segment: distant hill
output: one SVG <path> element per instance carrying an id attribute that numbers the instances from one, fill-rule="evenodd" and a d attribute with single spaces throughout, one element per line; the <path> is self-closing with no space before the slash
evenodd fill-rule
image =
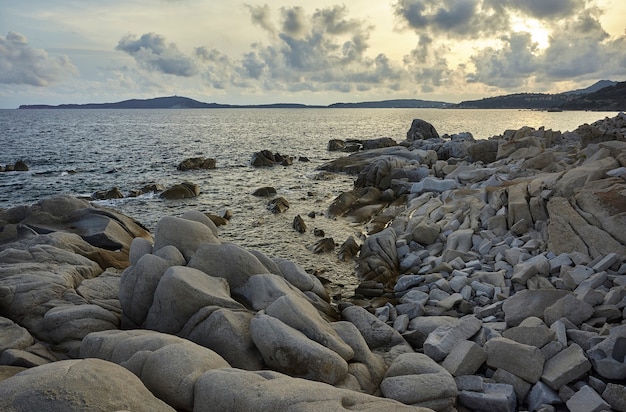
<path id="1" fill-rule="evenodd" d="M 111 103 L 68 104 L 63 104 L 55 106 L 49 105 L 21 105 L 18 109 L 161 109 L 184 108 L 226 108 L 231 106 L 214 103 L 203 103 L 189 98 L 177 96 L 163 97 L 148 99 L 134 99 Z"/>
<path id="2" fill-rule="evenodd" d="M 579 96 L 574 99 L 567 102 L 562 105 L 562 109 L 575 110 L 595 110 L 618 111 L 626 111 L 626 81 L 624 82 L 620 82 L 608 87 L 603 88 L 595 92 Z"/>
<path id="3" fill-rule="evenodd" d="M 464 101 L 458 104 L 449 106 L 453 108 L 504 109 L 566 109 L 564 108 L 573 109 L 573 106 L 568 106 L 569 103 L 586 97 L 611 87 L 619 83 L 606 80 L 601 80 L 584 89 L 579 89 L 556 94 L 536 93 L 522 93 L 491 97 L 478 100 Z M 586 107 L 582 104 L 579 105 L 580 109 L 597 110 L 614 110 L 606 108 L 599 103 L 593 107 Z M 606 100 L 602 104 L 609 104 Z"/>
<path id="4" fill-rule="evenodd" d="M 562 93 L 568 95 L 581 95 L 586 94 L 593 93 L 606 87 L 613 86 L 619 82 L 607 80 L 601 80 L 586 88 L 582 89 L 578 89 Z"/>
<path id="5" fill-rule="evenodd" d="M 18 109 L 155 109 L 198 108 L 440 108 L 451 104 L 450 103 L 412 99 L 389 100 L 377 102 L 347 103 L 336 103 L 328 106 L 310 105 L 290 103 L 282 103 L 251 105 L 233 105 L 213 103 L 204 103 L 189 98 L 177 96 L 161 97 L 149 99 L 134 99 L 111 103 L 68 104 L 54 105 L 21 105 Z"/>
<path id="6" fill-rule="evenodd" d="M 393 100 L 361 102 L 357 103 L 335 103 L 328 106 L 330 108 L 442 108 L 452 105 L 449 103 L 438 101 L 428 101 L 416 99 L 396 99 Z"/>

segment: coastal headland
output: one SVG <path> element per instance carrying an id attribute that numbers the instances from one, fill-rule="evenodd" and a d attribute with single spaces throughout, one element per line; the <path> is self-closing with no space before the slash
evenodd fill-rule
<path id="1" fill-rule="evenodd" d="M 564 132 L 526 127 L 486 140 L 476 140 L 468 133 L 441 136 L 434 125 L 415 118 L 403 143 L 388 139 L 362 142 L 355 152 L 321 166 L 325 172 L 355 175 L 354 189 L 337 196 L 325 215 L 363 225 L 367 235 L 361 244 L 355 239 L 340 250 L 343 258 L 353 259 L 359 284 L 352 296 L 333 297 L 320 279 L 296 263 L 223 241 L 215 221 L 198 210 L 161 218 L 152 233 L 131 217 L 71 196 L 56 196 L 0 212 L 0 410 L 110 410 L 189 411 L 294 410 L 575 411 L 626 410 L 626 117 L 624 113 Z"/>

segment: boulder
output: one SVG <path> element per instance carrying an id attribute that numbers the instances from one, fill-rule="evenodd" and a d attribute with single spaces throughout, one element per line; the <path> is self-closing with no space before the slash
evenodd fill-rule
<path id="1" fill-rule="evenodd" d="M 13 322 L 12 320 L 0 316 L 0 354 L 8 349 L 24 349 L 34 344 L 34 339 L 26 329 Z"/>
<path id="2" fill-rule="evenodd" d="M 621 380 L 626 379 L 626 325 L 621 325 L 611 328 L 609 336 L 590 348 L 586 353 L 593 366 L 593 369 L 601 376 L 608 379 Z"/>
<path id="3" fill-rule="evenodd" d="M 310 339 L 330 349 L 338 354 L 348 362 L 354 355 L 353 350 L 344 342 L 330 325 L 322 317 L 312 304 L 306 300 L 298 297 L 295 295 L 290 294 L 282 296 L 277 299 L 264 310 L 266 314 L 280 320 L 287 325 L 301 332 Z"/>
<path id="4" fill-rule="evenodd" d="M 433 138 L 437 139 L 440 137 L 433 125 L 421 119 L 414 119 L 407 134 L 407 141 L 412 142 L 418 140 L 425 140 Z"/>
<path id="5" fill-rule="evenodd" d="M 249 411 L 253 410 L 274 411 L 298 410 L 307 411 L 340 411 L 344 410 L 399 411 L 427 412 L 430 410 L 408 406 L 392 400 L 373 396 L 346 389 L 341 389 L 319 382 L 290 377 L 281 373 L 269 371 L 252 372 L 235 369 L 216 369 L 205 372 L 197 381 L 195 393 L 194 412 L 207 412 L 216 410 L 231 411 Z"/>
<path id="6" fill-rule="evenodd" d="M 482 326 L 482 321 L 473 315 L 468 315 L 461 318 L 457 321 L 451 324 L 439 327 L 429 334 L 424 344 L 424 353 L 435 361 L 442 361 L 452 350 L 455 346 L 468 339 L 478 332 Z"/>
<path id="7" fill-rule="evenodd" d="M 572 343 L 572 344 L 546 361 L 544 365 L 544 369 L 540 379 L 554 390 L 558 391 L 562 386 L 567 384 L 584 376 L 591 368 L 591 364 L 586 357 L 584 352 L 579 345 Z"/>
<path id="8" fill-rule="evenodd" d="M 216 169 L 216 160 L 212 158 L 197 157 L 193 157 L 184 160 L 179 163 L 176 170 L 182 171 L 202 169 Z"/>
<path id="9" fill-rule="evenodd" d="M 529 317 L 536 317 L 543 319 L 545 309 L 550 306 L 559 299 L 571 293 L 569 291 L 553 289 L 546 289 L 534 290 L 524 289 L 504 301 L 502 308 L 505 314 L 505 320 L 508 327 L 518 326 L 523 320 Z"/>
<path id="10" fill-rule="evenodd" d="M 254 196 L 259 197 L 269 197 L 275 195 L 277 192 L 275 188 L 270 186 L 266 186 L 253 190 L 255 191 L 251 194 Z"/>
<path id="11" fill-rule="evenodd" d="M 200 188 L 197 184 L 190 182 L 185 182 L 173 185 L 161 192 L 159 196 L 160 198 L 168 200 L 177 200 L 189 198 L 193 198 L 199 196 L 200 192 Z"/>
<path id="12" fill-rule="evenodd" d="M 147 314 L 144 324 L 145 328 L 167 333 L 176 334 L 182 329 L 192 315 L 205 306 L 216 306 L 234 309 L 243 309 L 242 305 L 231 298 L 229 286 L 225 279 L 210 276 L 199 270 L 190 267 L 174 266 L 167 269 L 161 278 L 155 291 L 153 302 Z"/>
<path id="13" fill-rule="evenodd" d="M 200 345 L 209 348 L 224 358 L 232 367 L 250 370 L 260 370 L 265 368 L 262 356 L 252 340 L 249 328 L 250 321 L 254 317 L 253 313 L 247 310 L 221 308 L 214 306 L 206 306 L 194 314 L 180 332 L 180 336 Z"/>
<path id="14" fill-rule="evenodd" d="M 474 375 L 486 360 L 487 356 L 483 348 L 478 345 L 474 342 L 465 340 L 456 344 L 441 364 L 451 375 L 455 376 Z"/>
<path id="15" fill-rule="evenodd" d="M 460 404 L 468 408 L 473 411 L 486 411 L 515 412 L 517 409 L 517 399 L 516 394 L 512 385 L 499 383 L 485 383 L 481 392 L 477 392 L 465 390 L 461 391 L 458 398 Z"/>
<path id="16" fill-rule="evenodd" d="M 414 353 L 406 353 L 397 357 L 390 366 L 381 384 L 381 389 L 383 396 L 411 405 L 430 408 L 436 411 L 448 411 L 456 404 L 457 388 L 455 380 L 446 370 L 424 354 Z"/>
<path id="17" fill-rule="evenodd" d="M 506 338 L 497 337 L 489 340 L 485 343 L 484 348 L 487 354 L 487 365 L 493 368 L 501 368 L 531 383 L 537 382 L 542 375 L 545 359 L 541 350 L 533 346 L 522 344 Z"/>
<path id="18" fill-rule="evenodd" d="M 153 395 L 143 384 L 137 376 L 120 366 L 100 359 L 80 359 L 55 362 L 26 370 L 0 382 L 0 409 L 7 412 L 30 411 L 73 411 L 98 410 L 105 411 L 128 410 L 174 411 L 175 409 Z"/>
<path id="19" fill-rule="evenodd" d="M 541 348 L 549 342 L 554 340 L 556 333 L 545 325 L 546 324 L 540 319 L 536 317 L 530 317 L 523 320 L 518 326 L 507 329 L 502 334 L 502 336 L 520 343 Z"/>
<path id="20" fill-rule="evenodd" d="M 261 353 L 266 364 L 273 369 L 291 376 L 305 378 L 334 385 L 346 378 L 348 371 L 348 366 L 346 362 L 341 356 L 322 345 L 310 339 L 300 331 L 292 328 L 281 321 L 269 315 L 258 314 L 250 321 L 250 333 L 255 344 Z"/>
<path id="21" fill-rule="evenodd" d="M 251 252 L 234 244 L 227 243 L 223 244 L 207 243 L 205 242 L 200 244 L 196 252 L 189 261 L 188 267 L 200 270 L 210 276 L 225 278 L 231 289 L 236 289 L 242 286 L 247 281 L 250 276 L 257 274 L 262 274 L 270 272 L 266 266 Z"/>
<path id="22" fill-rule="evenodd" d="M 166 246 L 174 246 L 181 252 L 188 262 L 202 243 L 217 244 L 221 243 L 214 232 L 215 225 L 210 226 L 206 224 L 193 220 L 170 216 L 165 216 L 158 221 L 154 233 L 155 241 L 153 249 L 156 252 L 160 249 Z"/>
<path id="23" fill-rule="evenodd" d="M 268 202 L 267 207 L 268 210 L 273 213 L 276 214 L 284 213 L 285 211 L 289 209 L 290 206 L 288 201 L 283 197 L 278 197 Z"/>
<path id="24" fill-rule="evenodd" d="M 592 306 L 570 294 L 561 298 L 545 309 L 544 314 L 545 323 L 550 325 L 556 321 L 563 318 L 567 319 L 575 325 L 579 325 L 593 315 L 594 311 Z"/>

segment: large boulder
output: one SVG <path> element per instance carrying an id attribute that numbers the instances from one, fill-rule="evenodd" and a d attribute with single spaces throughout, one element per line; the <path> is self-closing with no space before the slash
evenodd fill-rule
<path id="1" fill-rule="evenodd" d="M 136 411 L 162 411 L 173 412 L 175 409 L 153 395 L 134 374 L 120 366 L 100 359 L 81 359 L 55 362 L 26 370 L 0 382 L 0 410 L 8 412 L 44 411 L 54 412 L 131 410 Z"/>
<path id="2" fill-rule="evenodd" d="M 272 369 L 295 377 L 299 377 L 332 384 L 337 384 L 345 378 L 348 372 L 348 366 L 345 360 L 335 352 L 309 338 L 301 332 L 287 325 L 278 319 L 268 315 L 259 314 L 250 321 L 250 330 L 253 341 L 260 351 L 266 364 Z"/>
<path id="3" fill-rule="evenodd" d="M 414 119 L 407 134 L 407 141 L 412 142 L 418 140 L 425 140 L 433 138 L 437 139 L 440 137 L 433 125 L 421 119 Z"/>
<path id="4" fill-rule="evenodd" d="M 153 302 L 147 314 L 144 324 L 145 328 L 173 334 L 178 333 L 194 313 L 207 306 L 216 306 L 234 309 L 243 309 L 242 305 L 231 298 L 229 286 L 225 279 L 216 277 L 210 276 L 199 270 L 190 267 L 174 266 L 167 269 L 160 280 L 154 294 Z"/>
<path id="5" fill-rule="evenodd" d="M 155 241 L 153 249 L 155 252 L 166 246 L 173 246 L 181 251 L 186 260 L 190 259 L 202 243 L 206 243 L 217 244 L 221 243 L 217 238 L 215 225 L 210 225 L 205 222 L 200 222 L 179 217 L 165 216 L 159 220 L 155 228 Z"/>
<path id="6" fill-rule="evenodd" d="M 319 382 L 290 377 L 280 373 L 269 371 L 252 372 L 235 369 L 214 369 L 205 373 L 197 380 L 195 394 L 194 412 L 207 412 L 216 410 L 231 411 L 248 411 L 252 410 L 273 411 L 346 411 L 350 410 L 385 411 L 398 411 L 429 412 L 429 409 L 411 407 L 392 400 L 377 397 L 345 389 L 341 389 Z"/>

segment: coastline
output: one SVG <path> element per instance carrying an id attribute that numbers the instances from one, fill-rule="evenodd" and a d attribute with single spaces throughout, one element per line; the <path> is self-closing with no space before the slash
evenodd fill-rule
<path id="1" fill-rule="evenodd" d="M 311 392 L 296 397 L 301 404 L 322 405 L 321 390 L 336 402 L 351 396 L 360 404 L 399 407 L 394 401 L 440 410 L 491 402 L 508 410 L 579 402 L 582 397 L 600 402 L 618 402 L 625 386 L 613 383 L 625 366 L 618 358 L 620 339 L 626 339 L 624 316 L 626 305 L 626 225 L 624 195 L 626 188 L 626 114 L 563 133 L 523 127 L 498 139 L 475 141 L 461 134 L 442 140 L 433 126 L 416 121 L 402 144 L 365 150 L 325 165 L 327 171 L 356 173 L 357 188 L 338 197 L 332 207 L 336 218 L 367 222 L 368 235 L 355 262 L 360 283 L 355 296 L 333 303 L 319 281 L 296 264 L 221 242 L 217 228 L 201 212 L 161 219 L 154 232 L 149 234 L 129 218 L 65 198 L 1 212 L 0 281 L 4 329 L 20 330 L 20 339 L 2 351 L 3 364 L 33 367 L 92 357 L 105 359 L 133 371 L 153 394 L 175 408 L 202 410 L 194 402 L 193 391 L 218 392 L 211 401 L 197 396 L 195 402 L 224 402 L 235 390 L 242 399 L 240 405 L 254 406 L 252 382 L 264 382 L 267 402 L 278 396 L 259 369 L 272 369 L 284 386 Z M 161 359 L 156 352 L 181 343 L 161 335 L 178 335 L 200 346 L 183 349 L 208 360 L 201 364 L 187 364 L 182 376 L 199 376 L 180 395 L 154 383 L 159 371 L 144 374 L 138 366 Z M 21 296 L 18 286 L 32 264 L 61 289 Z M 218 326 L 247 339 L 242 347 L 230 348 L 228 341 L 211 341 L 210 330 Z M 238 357 L 244 362 L 232 388 L 217 385 Z M 20 375 L 0 382 L 0 394 L 16 387 Z M 289 348 L 288 362 L 276 361 L 275 347 Z M 237 314 L 238 322 L 217 321 L 213 313 Z M 129 343 L 137 329 L 148 329 L 141 343 Z M 169 343 L 135 357 L 157 340 Z M 348 337 L 355 327 L 363 341 Z M 127 352 L 125 359 L 113 355 L 113 349 Z M 56 256 L 52 265 L 40 256 Z M 84 328 L 72 325 L 81 318 Z M 320 388 L 312 380 L 328 384 Z"/>

